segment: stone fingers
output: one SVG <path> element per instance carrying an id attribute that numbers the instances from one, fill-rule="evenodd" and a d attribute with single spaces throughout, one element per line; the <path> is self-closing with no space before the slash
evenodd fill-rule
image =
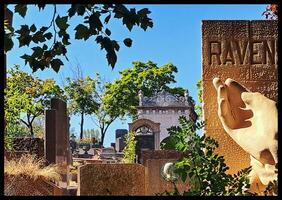
<path id="1" fill-rule="evenodd" d="M 230 105 L 228 98 L 227 90 L 225 86 L 221 85 L 222 86 L 219 86 L 217 91 L 218 109 L 218 115 L 223 125 L 224 129 L 228 132 L 230 132 L 234 124 L 234 119 Z"/>

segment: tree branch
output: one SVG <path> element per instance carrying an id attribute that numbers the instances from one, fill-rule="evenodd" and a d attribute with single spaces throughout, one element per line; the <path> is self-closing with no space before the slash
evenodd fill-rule
<path id="1" fill-rule="evenodd" d="M 29 124 L 25 121 L 22 119 L 20 119 L 22 123 L 23 122 L 28 128 L 29 126 Z"/>

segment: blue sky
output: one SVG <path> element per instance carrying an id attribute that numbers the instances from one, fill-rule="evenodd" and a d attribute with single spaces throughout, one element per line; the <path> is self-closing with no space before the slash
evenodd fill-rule
<path id="1" fill-rule="evenodd" d="M 260 20 L 264 19 L 262 13 L 267 6 L 263 4 L 245 5 L 166 5 L 134 5 L 132 4 L 127 6 L 139 9 L 147 7 L 152 13 L 148 16 L 153 19 L 154 27 L 145 31 L 135 26 L 131 32 L 118 20 L 109 23 L 109 28 L 112 33 L 111 38 L 121 42 L 128 36 L 133 40 L 132 48 L 127 48 L 122 43 L 118 55 L 118 60 L 116 66 L 113 70 L 108 65 L 106 59 L 105 54 L 96 43 L 93 38 L 85 42 L 82 40 L 71 40 L 71 44 L 68 48 L 68 54 L 69 62 L 63 59 L 65 65 L 61 67 L 59 74 L 49 69 L 42 71 L 35 72 L 34 75 L 42 79 L 51 78 L 55 79 L 59 85 L 63 84 L 62 80 L 68 76 L 72 77 L 74 73 L 69 69 L 74 69 L 78 64 L 82 69 L 84 77 L 88 75 L 94 77 L 97 72 L 107 81 L 111 81 L 119 77 L 119 71 L 132 66 L 132 61 L 139 61 L 146 62 L 150 60 L 156 63 L 160 66 L 167 63 L 173 63 L 178 69 L 176 76 L 177 83 L 172 86 L 186 87 L 191 95 L 198 104 L 196 85 L 197 81 L 201 78 L 201 20 Z M 13 18 L 13 26 L 17 29 L 23 24 L 40 26 L 48 24 L 49 26 L 52 16 L 53 10 L 53 6 L 47 6 L 44 11 L 39 13 L 37 7 L 29 6 L 28 13 L 24 19 L 16 13 Z M 19 57 L 24 54 L 29 54 L 33 51 L 29 48 L 18 48 L 18 43 L 16 38 L 14 48 L 7 54 L 7 67 L 10 68 L 15 64 L 20 65 L 22 70 L 32 73 L 29 66 L 25 66 L 23 60 Z M 128 129 L 128 123 L 132 121 L 128 119 L 125 121 L 116 120 L 110 127 L 105 138 L 105 146 L 110 146 L 110 142 L 115 142 L 115 130 L 121 128 Z M 70 123 L 78 135 L 80 119 L 78 116 L 72 116 Z M 74 38 L 74 24 L 82 20 L 73 16 L 70 25 L 69 30 L 71 34 L 71 39 Z M 86 117 L 84 128 L 86 129 L 97 128 L 90 118 Z M 67 8 L 65 5 L 59 5 L 57 10 L 61 17 L 66 14 Z M 14 6 L 11 5 L 7 8 L 14 10 Z"/>

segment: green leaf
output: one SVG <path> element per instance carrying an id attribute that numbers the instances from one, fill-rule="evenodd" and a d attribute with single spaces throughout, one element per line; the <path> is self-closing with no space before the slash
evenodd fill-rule
<path id="1" fill-rule="evenodd" d="M 105 24 L 109 24 L 108 23 L 111 17 L 111 14 L 109 14 L 105 19 L 105 21 L 104 19 Z"/>
<path id="2" fill-rule="evenodd" d="M 46 32 L 44 31 L 49 30 L 47 29 L 49 28 L 44 26 L 40 28 L 41 33 L 42 32 Z"/>
<path id="3" fill-rule="evenodd" d="M 51 39 L 53 35 L 51 34 L 53 33 L 49 32 L 45 34 L 44 33 L 44 37 L 48 39 L 49 41 Z"/>
<path id="4" fill-rule="evenodd" d="M 76 4 L 72 4 L 70 9 L 66 12 L 68 12 L 68 15 L 70 18 L 75 15 L 76 11 L 77 4 L 76 6 Z"/>
<path id="5" fill-rule="evenodd" d="M 20 14 L 23 18 L 25 17 L 27 10 L 27 5 L 25 4 L 17 4 L 15 7 L 15 12 Z"/>
<path id="6" fill-rule="evenodd" d="M 129 38 L 125 38 L 127 39 L 124 39 L 123 43 L 124 41 L 124 43 L 127 47 L 131 47 L 132 45 L 132 40 Z"/>
<path id="7" fill-rule="evenodd" d="M 111 65 L 111 66 L 113 69 L 117 61 L 117 57 L 115 51 L 109 51 L 106 55 L 107 61 L 108 59 L 108 64 Z"/>
<path id="8" fill-rule="evenodd" d="M 42 56 L 44 51 L 43 50 L 41 47 L 37 46 L 38 47 L 33 47 L 32 50 L 34 51 L 32 55 L 32 57 L 37 57 L 41 58 Z"/>
<path id="9" fill-rule="evenodd" d="M 187 172 L 186 174 L 185 172 L 181 174 L 181 178 L 183 182 L 185 182 L 187 178 Z"/>
<path id="10" fill-rule="evenodd" d="M 4 49 L 5 53 L 6 53 L 12 49 L 14 44 L 11 38 L 12 37 L 10 37 L 6 34 L 5 33 L 4 40 Z"/>
<path id="11" fill-rule="evenodd" d="M 63 44 L 67 45 L 72 44 L 68 41 L 70 38 L 69 34 L 65 34 L 63 37 L 62 42 Z"/>
<path id="12" fill-rule="evenodd" d="M 35 25 L 33 24 L 30 28 L 31 33 L 32 32 L 35 32 L 37 29 Z"/>
<path id="13" fill-rule="evenodd" d="M 67 22 L 68 16 L 61 17 L 58 15 L 55 21 L 57 26 L 60 28 L 58 29 L 66 30 L 68 28 L 69 24 L 67 24 Z"/>
<path id="14" fill-rule="evenodd" d="M 75 38 L 76 39 L 82 39 L 87 40 L 90 36 L 88 27 L 84 26 L 86 25 L 80 24 L 77 26 L 76 25 L 75 31 L 76 29 Z"/>
<path id="15" fill-rule="evenodd" d="M 40 31 L 39 31 L 35 33 L 32 38 L 32 41 L 36 43 L 41 42 L 45 42 L 46 40 L 42 32 Z"/>
<path id="16" fill-rule="evenodd" d="M 61 65 L 63 65 L 63 62 L 59 59 L 53 59 L 50 63 L 52 68 L 53 68 L 54 71 L 58 72 L 60 68 Z"/>
<path id="17" fill-rule="evenodd" d="M 100 17 L 100 13 L 98 12 L 94 12 L 89 18 L 89 23 L 91 31 L 92 29 L 94 30 L 101 31 L 103 26 L 103 25 L 100 20 L 99 17 Z"/>
<path id="18" fill-rule="evenodd" d="M 45 8 L 46 4 L 37 4 L 37 5 L 39 9 L 40 12 L 41 8 L 43 10 Z"/>
<path id="19" fill-rule="evenodd" d="M 109 37 L 111 35 L 111 31 L 107 28 L 106 28 L 105 32 Z"/>
<path id="20" fill-rule="evenodd" d="M 83 16 L 85 12 L 85 6 L 83 5 L 78 5 L 77 8 L 77 14 L 81 16 Z"/>
<path id="21" fill-rule="evenodd" d="M 26 54 L 23 55 L 19 57 L 25 60 L 25 65 L 28 63 L 26 62 L 30 62 L 31 58 L 31 56 Z"/>
<path id="22" fill-rule="evenodd" d="M 42 48 L 44 49 L 42 50 L 47 50 L 48 47 L 45 43 Z"/>

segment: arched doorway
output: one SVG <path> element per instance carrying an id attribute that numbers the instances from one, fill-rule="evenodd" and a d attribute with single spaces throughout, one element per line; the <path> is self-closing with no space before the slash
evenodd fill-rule
<path id="1" fill-rule="evenodd" d="M 136 144 L 136 154 L 140 159 L 141 151 L 144 150 L 152 150 L 159 149 L 159 145 L 160 127 L 160 123 L 156 123 L 150 120 L 146 119 L 138 119 L 133 122 L 134 123 L 129 123 L 129 131 L 131 131 L 135 132 Z"/>

